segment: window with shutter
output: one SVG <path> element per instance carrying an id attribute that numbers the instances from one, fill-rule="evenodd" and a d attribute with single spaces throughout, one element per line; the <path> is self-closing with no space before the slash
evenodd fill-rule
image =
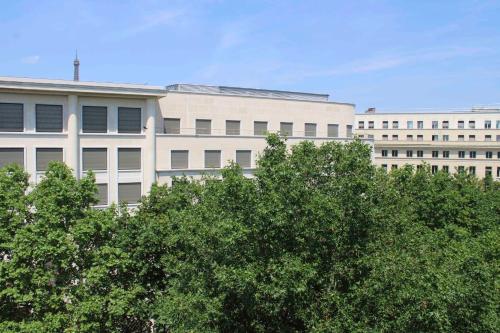
<path id="1" fill-rule="evenodd" d="M 210 135 L 211 133 L 211 120 L 201 119 L 196 119 L 196 134 L 199 135 L 199 134 L 204 135 Z"/>
<path id="2" fill-rule="evenodd" d="M 268 123 L 263 121 L 254 121 L 254 135 L 266 135 Z"/>
<path id="3" fill-rule="evenodd" d="M 187 169 L 188 167 L 188 161 L 189 151 L 187 150 L 172 150 L 171 153 L 171 169 Z"/>
<path id="4" fill-rule="evenodd" d="M 24 119 L 23 104 L 11 103 L 0 103 L 0 132 L 24 132 Z"/>
<path id="5" fill-rule="evenodd" d="M 142 133 L 141 122 L 141 108 L 118 107 L 118 133 Z"/>
<path id="6" fill-rule="evenodd" d="M 141 198 L 141 183 L 119 183 L 118 186 L 118 198 L 119 202 L 125 202 L 129 204 L 136 204 Z"/>
<path id="7" fill-rule="evenodd" d="M 221 151 L 219 150 L 205 150 L 205 168 L 220 168 L 221 166 Z"/>
<path id="8" fill-rule="evenodd" d="M 82 148 L 82 166 L 84 171 L 91 170 L 107 170 L 107 148 Z"/>
<path id="9" fill-rule="evenodd" d="M 108 129 L 107 122 L 107 107 L 97 106 L 82 106 L 82 133 L 107 133 Z"/>
<path id="10" fill-rule="evenodd" d="M 226 120 L 226 135 L 240 135 L 240 121 L 230 120 Z"/>
<path id="11" fill-rule="evenodd" d="M 250 168 L 251 166 L 251 151 L 249 150 L 237 150 L 236 153 L 236 163 L 240 165 L 240 167 L 245 168 Z"/>
<path id="12" fill-rule="evenodd" d="M 165 118 L 164 121 L 164 133 L 167 134 L 180 134 L 180 119 L 178 118 Z"/>
<path id="13" fill-rule="evenodd" d="M 118 170 L 141 170 L 141 148 L 118 148 Z"/>
<path id="14" fill-rule="evenodd" d="M 98 201 L 97 205 L 101 206 L 105 206 L 108 205 L 108 184 L 96 184 L 98 190 L 97 197 L 99 201 Z"/>
<path id="15" fill-rule="evenodd" d="M 62 162 L 63 160 L 63 149 L 61 148 L 37 148 L 36 151 L 36 170 L 39 171 L 46 171 L 48 166 L 49 162 L 54 161 L 58 161 Z"/>
<path id="16" fill-rule="evenodd" d="M 306 123 L 305 126 L 305 136 L 310 137 L 316 137 L 316 131 L 317 125 L 314 123 Z"/>
<path id="17" fill-rule="evenodd" d="M 338 137 L 339 135 L 339 125 L 337 124 L 328 124 L 328 134 L 327 132 L 328 137 Z"/>
<path id="18" fill-rule="evenodd" d="M 38 104 L 35 106 L 36 114 L 36 132 L 63 132 L 63 109 L 62 105 L 48 105 Z"/>
<path id="19" fill-rule="evenodd" d="M 293 136 L 293 123 L 289 122 L 281 122 L 280 125 L 280 134 L 286 136 Z"/>
<path id="20" fill-rule="evenodd" d="M 24 168 L 24 149 L 22 148 L 0 148 L 0 168 L 10 164 L 17 164 Z"/>

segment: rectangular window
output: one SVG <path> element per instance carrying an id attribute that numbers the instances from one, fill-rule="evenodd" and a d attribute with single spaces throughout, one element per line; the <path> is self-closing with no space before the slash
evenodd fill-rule
<path id="1" fill-rule="evenodd" d="M 407 121 L 407 129 L 413 129 L 413 121 Z"/>
<path id="2" fill-rule="evenodd" d="M 7 165 L 12 164 L 17 164 L 22 167 L 24 168 L 24 149 L 22 148 L 0 148 L 0 168 L 2 168 Z"/>
<path id="3" fill-rule="evenodd" d="M 407 137 L 407 141 L 413 141 L 413 135 L 407 135 L 406 139 Z"/>
<path id="4" fill-rule="evenodd" d="M 492 141 L 492 136 L 490 135 L 485 135 L 485 141 Z"/>
<path id="5" fill-rule="evenodd" d="M 108 129 L 107 122 L 107 107 L 97 106 L 82 106 L 82 133 L 107 133 Z"/>
<path id="6" fill-rule="evenodd" d="M 449 173 L 449 166 L 445 165 L 442 166 L 442 171 L 448 173 Z"/>
<path id="7" fill-rule="evenodd" d="M 293 136 L 293 123 L 289 122 L 280 122 L 280 134 L 288 137 L 291 136 Z"/>
<path id="8" fill-rule="evenodd" d="M 458 151 L 458 157 L 461 158 L 465 158 L 465 151 Z"/>
<path id="9" fill-rule="evenodd" d="M 392 139 L 393 141 L 397 141 L 398 139 L 398 135 L 392 135 Z"/>
<path id="10" fill-rule="evenodd" d="M 484 128 L 487 129 L 491 129 L 491 120 L 485 120 L 484 124 Z"/>
<path id="11" fill-rule="evenodd" d="M 364 129 L 364 121 L 359 121 L 358 124 L 358 128 L 360 129 Z"/>
<path id="12" fill-rule="evenodd" d="M 165 118 L 164 121 L 164 133 L 167 134 L 180 134 L 180 118 Z"/>
<path id="13" fill-rule="evenodd" d="M 497 167 L 497 177 L 500 177 L 500 167 Z"/>
<path id="14" fill-rule="evenodd" d="M 195 126 L 196 130 L 195 131 L 196 135 L 210 135 L 211 133 L 211 120 L 203 119 L 196 119 Z"/>
<path id="15" fill-rule="evenodd" d="M 387 157 L 388 155 L 388 150 L 381 150 L 381 156 L 383 157 Z"/>
<path id="16" fill-rule="evenodd" d="M 468 124 L 469 124 L 469 128 L 472 129 L 476 128 L 475 127 L 475 121 L 471 120 L 470 120 Z"/>
<path id="17" fill-rule="evenodd" d="M 94 170 L 107 170 L 107 148 L 82 148 L 82 165 L 83 171 Z"/>
<path id="18" fill-rule="evenodd" d="M 398 129 L 399 127 L 399 122 L 397 121 L 393 121 L 392 124 L 392 128 L 394 129 Z"/>
<path id="19" fill-rule="evenodd" d="M 500 159 L 500 151 L 498 152 L 497 153 L 497 158 Z"/>
<path id="20" fill-rule="evenodd" d="M 443 151 L 442 153 L 442 157 L 445 158 L 449 158 L 450 156 L 450 152 L 448 151 Z"/>
<path id="21" fill-rule="evenodd" d="M 434 158 L 438 158 L 439 156 L 439 151 L 432 151 L 432 157 Z"/>
<path id="22" fill-rule="evenodd" d="M 392 151 L 391 154 L 392 152 L 392 157 L 398 157 L 398 150 L 392 150 Z"/>
<path id="23" fill-rule="evenodd" d="M 448 129 L 449 127 L 449 121 L 443 121 L 442 124 L 442 128 L 444 129 Z"/>
<path id="24" fill-rule="evenodd" d="M 349 137 L 353 137 L 352 125 L 346 125 L 346 137 L 351 138 Z"/>
<path id="25" fill-rule="evenodd" d="M 469 154 L 469 158 L 476 158 L 476 152 L 474 151 L 470 151 Z"/>
<path id="26" fill-rule="evenodd" d="M 97 205 L 100 206 L 104 206 L 108 205 L 108 184 L 96 184 L 98 192 L 97 195 L 98 201 Z"/>
<path id="27" fill-rule="evenodd" d="M 250 168 L 251 166 L 251 151 L 249 150 L 237 150 L 236 153 L 236 163 L 239 164 L 240 167 L 245 168 Z"/>
<path id="28" fill-rule="evenodd" d="M 496 135 L 496 141 L 499 142 L 500 142 L 500 135 Z"/>
<path id="29" fill-rule="evenodd" d="M 493 156 L 493 152 L 489 151 L 487 151 L 486 150 L 485 155 L 487 159 L 491 159 Z"/>
<path id="30" fill-rule="evenodd" d="M 437 165 L 433 165 L 432 164 L 431 169 L 432 174 L 436 174 L 438 171 L 438 167 Z"/>
<path id="31" fill-rule="evenodd" d="M 458 135 L 458 141 L 464 141 L 464 135 Z"/>
<path id="32" fill-rule="evenodd" d="M 469 169 L 469 174 L 474 175 L 476 175 L 476 167 L 474 166 L 470 166 Z"/>
<path id="33" fill-rule="evenodd" d="M 432 121 L 432 129 L 438 129 L 438 121 Z"/>
<path id="34" fill-rule="evenodd" d="M 240 135 L 240 121 L 238 120 L 226 120 L 226 135 Z"/>
<path id="35" fill-rule="evenodd" d="M 141 123 L 141 108 L 119 107 L 118 110 L 118 133 L 133 133 L 137 134 L 142 132 Z"/>
<path id="36" fill-rule="evenodd" d="M 36 116 L 36 132 L 63 132 L 63 109 L 62 105 L 50 105 L 36 104 L 35 108 Z"/>
<path id="37" fill-rule="evenodd" d="M 487 176 L 491 176 L 492 174 L 492 167 L 490 166 L 486 166 L 485 169 L 485 175 Z"/>
<path id="38" fill-rule="evenodd" d="M 368 134 L 368 139 L 374 139 L 374 135 L 372 134 Z"/>
<path id="39" fill-rule="evenodd" d="M 497 120 L 496 123 L 496 129 L 500 129 L 500 120 Z"/>
<path id="40" fill-rule="evenodd" d="M 449 135 L 443 135 L 443 141 L 449 141 Z"/>
<path id="41" fill-rule="evenodd" d="M 382 140 L 383 140 L 387 141 L 388 139 L 388 135 L 382 135 Z"/>
<path id="42" fill-rule="evenodd" d="M 141 170 L 141 148 L 118 148 L 118 170 Z"/>
<path id="43" fill-rule="evenodd" d="M 423 157 L 424 153 L 422 150 L 418 150 L 417 153 L 417 157 Z"/>
<path id="44" fill-rule="evenodd" d="M 383 121 L 382 124 L 383 125 L 382 128 L 384 129 L 388 129 L 388 126 L 389 122 L 387 121 Z"/>
<path id="45" fill-rule="evenodd" d="M 205 150 L 205 168 L 221 168 L 221 151 L 219 150 Z"/>
<path id="46" fill-rule="evenodd" d="M 465 171 L 465 167 L 463 166 L 458 166 L 457 170 L 458 170 L 459 173 L 464 173 Z"/>
<path id="47" fill-rule="evenodd" d="M 398 165 L 396 164 L 392 164 L 391 166 L 391 170 L 395 170 L 398 169 Z"/>
<path id="48" fill-rule="evenodd" d="M 316 137 L 316 130 L 317 126 L 316 123 L 305 123 L 305 136 L 308 137 Z"/>
<path id="49" fill-rule="evenodd" d="M 475 135 L 469 135 L 469 141 L 475 141 Z"/>
<path id="50" fill-rule="evenodd" d="M 171 169 L 188 169 L 188 163 L 189 151 L 187 150 L 172 150 L 171 153 Z"/>
<path id="51" fill-rule="evenodd" d="M 254 135 L 260 135 L 258 136 L 266 135 L 268 123 L 263 121 L 254 121 Z"/>
<path id="52" fill-rule="evenodd" d="M 0 103 L 0 132 L 24 132 L 24 117 L 23 104 L 13 103 Z"/>
<path id="53" fill-rule="evenodd" d="M 413 151 L 411 150 L 407 150 L 406 153 L 406 157 L 411 157 L 409 158 L 413 157 Z"/>
<path id="54" fill-rule="evenodd" d="M 439 140 L 439 136 L 437 135 L 432 135 L 432 141 L 438 141 Z"/>
<path id="55" fill-rule="evenodd" d="M 424 128 L 424 124 L 423 121 L 417 121 L 417 127 L 418 129 L 422 129 Z"/>
<path id="56" fill-rule="evenodd" d="M 462 121 L 458 121 L 458 125 L 457 123 L 458 129 L 464 129 L 464 123 L 466 122 Z"/>
<path id="57" fill-rule="evenodd" d="M 381 167 L 385 170 L 387 170 L 387 164 L 382 164 Z"/>
<path id="58" fill-rule="evenodd" d="M 423 135 L 417 135 L 417 141 L 423 141 Z"/>
<path id="59" fill-rule="evenodd" d="M 37 148 L 36 151 L 36 170 L 39 171 L 46 171 L 48 166 L 49 162 L 54 161 L 58 161 L 62 162 L 63 160 L 63 149 L 61 148 Z"/>
<path id="60" fill-rule="evenodd" d="M 141 183 L 119 183 L 118 186 L 118 198 L 119 202 L 124 202 L 128 204 L 136 204 L 141 198 Z"/>
<path id="61" fill-rule="evenodd" d="M 368 128 L 370 129 L 374 129 L 374 121 L 369 121 L 368 124 Z"/>

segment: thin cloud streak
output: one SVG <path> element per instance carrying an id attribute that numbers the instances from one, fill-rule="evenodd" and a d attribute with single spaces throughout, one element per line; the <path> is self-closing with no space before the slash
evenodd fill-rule
<path id="1" fill-rule="evenodd" d="M 31 55 L 33 56 L 28 56 L 21 58 L 21 62 L 25 64 L 29 64 L 31 65 L 39 63 L 40 57 L 39 55 Z"/>

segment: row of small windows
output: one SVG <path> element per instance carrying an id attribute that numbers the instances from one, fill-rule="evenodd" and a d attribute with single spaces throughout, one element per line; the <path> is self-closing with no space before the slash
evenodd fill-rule
<path id="1" fill-rule="evenodd" d="M 210 119 L 196 119 L 195 124 L 195 135 L 212 135 L 212 123 Z M 164 134 L 181 134 L 180 118 L 164 118 Z M 237 120 L 226 120 L 226 126 L 225 131 L 226 135 L 241 135 L 241 121 Z M 254 121 L 253 135 L 261 136 L 266 134 L 268 131 L 268 121 Z M 294 124 L 291 122 L 280 122 L 280 133 L 287 136 L 293 136 L 294 130 Z M 317 123 L 305 123 L 304 128 L 304 135 L 307 137 L 317 137 Z M 339 124 L 327 124 L 327 137 L 339 137 Z M 352 137 L 352 125 L 346 125 L 346 137 Z"/>
<path id="2" fill-rule="evenodd" d="M 35 104 L 36 132 L 63 132 L 63 105 L 58 105 Z M 82 133 L 107 133 L 108 129 L 108 122 L 107 107 L 103 106 L 82 106 Z M 0 103 L 0 132 L 24 132 L 24 108 L 23 104 L 15 103 Z M 140 108 L 118 107 L 118 133 L 142 133 L 141 121 L 142 113 Z"/>
<path id="3" fill-rule="evenodd" d="M 483 124 L 483 129 L 492 129 L 492 120 L 485 120 Z M 441 129 L 450 129 L 450 121 L 441 121 Z M 476 129 L 476 121 L 472 120 L 468 120 L 468 129 Z M 466 122 L 460 119 L 457 123 L 457 129 L 464 129 Z M 406 121 L 406 129 L 414 129 L 414 121 Z M 416 129 L 424 129 L 424 121 L 416 121 Z M 400 129 L 399 121 L 392 121 L 392 129 Z M 432 129 L 439 129 L 439 121 L 432 121 L 431 124 Z M 365 129 L 365 121 L 358 121 L 358 129 Z M 389 121 L 382 121 L 382 129 L 389 129 Z M 368 129 L 374 129 L 375 127 L 374 121 L 368 121 Z M 500 129 L 500 120 L 496 120 L 496 129 Z"/>
<path id="4" fill-rule="evenodd" d="M 445 134 L 440 137 L 440 136 L 436 134 L 431 136 L 431 140 L 434 141 L 450 141 L 450 135 L 446 134 Z M 484 137 L 484 141 L 493 141 L 493 139 L 492 135 L 485 135 Z M 468 141 L 476 141 L 476 135 L 468 135 Z M 414 135 L 406 135 L 406 140 L 409 141 L 413 141 L 415 137 Z M 465 135 L 458 135 L 457 137 L 457 141 L 465 141 Z M 395 134 L 391 136 L 391 140 L 395 141 L 399 140 L 399 135 Z M 424 136 L 422 135 L 416 135 L 417 142 L 418 141 L 422 141 L 424 140 Z M 385 134 L 382 135 L 382 140 L 386 141 L 389 140 L 389 135 Z M 500 143 L 500 135 L 496 135 L 496 141 Z"/>
<path id="5" fill-rule="evenodd" d="M 440 151 L 434 149 L 431 153 L 432 158 L 440 158 Z M 494 155 L 492 151 L 485 151 L 485 159 L 492 159 Z M 441 151 L 441 158 L 450 158 L 450 151 Z M 466 151 L 458 151 L 457 154 L 458 158 L 466 158 Z M 476 151 L 469 151 L 468 157 L 474 159 L 478 156 L 477 155 Z M 391 157 L 399 157 L 399 150 L 391 150 Z M 424 150 L 416 150 L 416 157 L 424 157 Z M 381 157 L 388 157 L 389 153 L 389 150 L 381 150 Z M 414 157 L 413 150 L 406 150 L 406 157 Z M 496 155 L 499 160 L 500 158 L 500 150 Z"/>
<path id="6" fill-rule="evenodd" d="M 488 176 L 492 176 L 493 171 L 493 167 L 489 166 L 485 166 L 485 175 Z M 474 175 L 476 174 L 476 166 L 469 166 L 468 169 L 469 174 Z M 431 169 L 432 174 L 436 174 L 439 170 L 439 166 L 437 165 L 433 165 L 432 164 Z M 464 173 L 466 170 L 464 166 L 458 166 L 456 170 L 460 173 Z M 449 166 L 445 165 L 441 166 L 441 170 L 445 172 L 449 172 Z M 496 177 L 500 177 L 500 167 L 496 167 Z M 391 166 L 391 170 L 394 170 L 398 168 L 398 164 L 392 164 Z M 382 164 L 381 167 L 387 170 L 388 166 L 387 164 Z M 421 169 L 423 165 L 417 165 L 417 169 Z"/>

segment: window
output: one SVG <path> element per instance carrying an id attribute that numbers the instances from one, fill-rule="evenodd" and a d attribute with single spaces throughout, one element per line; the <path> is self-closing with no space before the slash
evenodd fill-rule
<path id="1" fill-rule="evenodd" d="M 406 153 L 406 157 L 410 157 L 409 158 L 413 157 L 413 151 L 411 150 L 407 150 Z"/>
<path id="2" fill-rule="evenodd" d="M 484 124 L 484 128 L 487 129 L 491 129 L 491 120 L 485 120 Z"/>
<path id="3" fill-rule="evenodd" d="M 433 165 L 432 164 L 431 169 L 432 174 L 436 174 L 438 171 L 438 167 L 437 165 Z"/>
<path id="4" fill-rule="evenodd" d="M 417 121 L 417 128 L 419 129 L 423 129 L 424 128 L 423 121 Z"/>
<path id="5" fill-rule="evenodd" d="M 141 170 L 141 148 L 118 148 L 118 170 Z"/>
<path id="6" fill-rule="evenodd" d="M 465 151 L 458 151 L 458 157 L 461 158 L 465 158 Z"/>
<path id="7" fill-rule="evenodd" d="M 469 126 L 470 129 L 474 129 L 475 127 L 475 121 L 471 120 L 468 122 Z"/>
<path id="8" fill-rule="evenodd" d="M 96 184 L 98 192 L 97 195 L 98 201 L 97 205 L 100 206 L 104 206 L 108 205 L 108 184 Z"/>
<path id="9" fill-rule="evenodd" d="M 108 129 L 107 122 L 107 107 L 97 106 L 82 106 L 82 133 L 107 133 Z"/>
<path id="10" fill-rule="evenodd" d="M 497 120 L 496 123 L 496 129 L 500 129 L 500 120 Z"/>
<path id="11" fill-rule="evenodd" d="M 449 141 L 449 135 L 443 135 L 443 141 Z"/>
<path id="12" fill-rule="evenodd" d="M 490 166 L 486 166 L 485 169 L 485 175 L 487 176 L 491 176 L 492 174 L 492 167 Z"/>
<path id="13" fill-rule="evenodd" d="M 423 135 L 417 135 L 417 141 L 423 141 Z"/>
<path id="14" fill-rule="evenodd" d="M 328 137 L 338 137 L 339 135 L 339 125 L 337 124 L 328 124 L 328 134 L 327 132 Z"/>
<path id="15" fill-rule="evenodd" d="M 388 121 L 383 121 L 382 124 L 383 125 L 382 128 L 384 129 L 388 129 Z"/>
<path id="16" fill-rule="evenodd" d="M 496 141 L 499 142 L 500 142 L 500 135 L 496 135 Z"/>
<path id="17" fill-rule="evenodd" d="M 187 150 L 172 150 L 171 153 L 171 169 L 188 169 L 188 165 L 189 151 Z"/>
<path id="18" fill-rule="evenodd" d="M 280 122 L 280 134 L 288 137 L 291 136 L 293 136 L 293 123 L 289 122 Z"/>
<path id="19" fill-rule="evenodd" d="M 387 157 L 388 155 L 388 150 L 381 150 L 381 156 L 383 157 Z"/>
<path id="20" fill-rule="evenodd" d="M 458 129 L 464 129 L 464 121 L 458 121 Z"/>
<path id="21" fill-rule="evenodd" d="M 36 151 L 36 170 L 39 171 L 46 171 L 48 166 L 49 162 L 54 161 L 58 161 L 62 162 L 63 160 L 63 149 L 61 148 L 37 148 Z"/>
<path id="22" fill-rule="evenodd" d="M 398 139 L 398 135 L 392 135 L 392 139 L 393 141 L 397 141 Z"/>
<path id="23" fill-rule="evenodd" d="M 205 168 L 221 168 L 221 151 L 219 150 L 205 150 Z"/>
<path id="24" fill-rule="evenodd" d="M 422 150 L 417 150 L 417 157 L 423 157 L 424 153 Z"/>
<path id="25" fill-rule="evenodd" d="M 491 159 L 493 156 L 493 152 L 489 151 L 487 151 L 485 152 L 485 156 L 487 159 Z"/>
<path id="26" fill-rule="evenodd" d="M 459 173 L 464 173 L 465 171 L 465 167 L 463 166 L 458 166 L 458 169 L 457 169 Z"/>
<path id="27" fill-rule="evenodd" d="M 442 171 L 448 173 L 449 173 L 449 166 L 445 165 L 442 166 Z"/>
<path id="28" fill-rule="evenodd" d="M 211 120 L 203 119 L 196 119 L 195 124 L 195 131 L 196 135 L 210 135 L 211 133 Z"/>
<path id="29" fill-rule="evenodd" d="M 180 119 L 178 118 L 165 118 L 164 121 L 164 133 L 167 134 L 180 134 Z"/>
<path id="30" fill-rule="evenodd" d="M 417 170 L 421 170 L 422 169 L 422 165 L 420 164 L 416 166 L 417 168 Z"/>
<path id="31" fill-rule="evenodd" d="M 382 164 L 381 167 L 385 170 L 387 170 L 387 164 Z"/>
<path id="32" fill-rule="evenodd" d="M 226 120 L 226 135 L 240 135 L 240 121 L 238 120 Z"/>
<path id="33" fill-rule="evenodd" d="M 142 133 L 141 118 L 141 108 L 119 107 L 118 110 L 118 133 Z"/>
<path id="34" fill-rule="evenodd" d="M 372 134 L 368 134 L 368 139 L 374 139 L 374 135 Z"/>
<path id="35" fill-rule="evenodd" d="M 392 150 L 392 157 L 398 157 L 398 150 Z"/>
<path id="36" fill-rule="evenodd" d="M 449 121 L 443 121 L 442 124 L 442 128 L 444 129 L 448 129 L 449 127 Z"/>
<path id="37" fill-rule="evenodd" d="M 458 141 L 464 141 L 464 135 L 458 135 Z"/>
<path id="38" fill-rule="evenodd" d="M 382 135 L 382 140 L 383 140 L 387 141 L 388 139 L 388 135 Z"/>
<path id="39" fill-rule="evenodd" d="M 500 151 L 498 152 L 497 153 L 497 158 L 500 159 Z"/>
<path id="40" fill-rule="evenodd" d="M 254 135 L 266 135 L 268 123 L 263 121 L 254 121 Z"/>
<path id="41" fill-rule="evenodd" d="M 305 123 L 305 136 L 310 137 L 316 137 L 316 131 L 317 125 L 314 123 Z"/>
<path id="42" fill-rule="evenodd" d="M 438 129 L 438 121 L 432 121 L 432 129 Z"/>
<path id="43" fill-rule="evenodd" d="M 107 148 L 82 148 L 82 165 L 83 171 L 94 170 L 107 170 Z"/>
<path id="44" fill-rule="evenodd" d="M 352 127 L 352 125 L 346 125 L 346 137 L 350 138 L 351 137 L 353 136 Z"/>
<path id="45" fill-rule="evenodd" d="M 369 121 L 368 124 L 368 128 L 370 129 L 374 129 L 374 121 Z"/>
<path id="46" fill-rule="evenodd" d="M 407 121 L 407 129 L 413 129 L 413 121 Z"/>
<path id="47" fill-rule="evenodd" d="M 399 122 L 397 121 L 393 121 L 392 124 L 392 128 L 394 129 L 398 129 L 399 127 Z"/>
<path id="48" fill-rule="evenodd" d="M 439 151 L 432 151 L 432 157 L 434 158 L 438 158 L 439 156 Z"/>
<path id="49" fill-rule="evenodd" d="M 437 135 L 432 135 L 432 141 L 438 141 L 439 140 L 439 136 Z"/>
<path id="50" fill-rule="evenodd" d="M 497 167 L 497 177 L 500 177 L 500 167 Z"/>
<path id="51" fill-rule="evenodd" d="M 476 167 L 474 166 L 470 166 L 469 169 L 469 174 L 474 175 L 476 174 Z"/>
<path id="52" fill-rule="evenodd" d="M 492 136 L 490 135 L 485 135 L 485 141 L 492 141 Z"/>
<path id="53" fill-rule="evenodd" d="M 0 103 L 0 132 L 24 132 L 24 117 L 23 104 L 11 103 Z"/>
<path id="54" fill-rule="evenodd" d="M 364 121 L 359 121 L 358 124 L 358 128 L 360 129 L 364 129 Z"/>
<path id="55" fill-rule="evenodd" d="M 469 141 L 475 141 L 475 135 L 469 135 Z"/>
<path id="56" fill-rule="evenodd" d="M 476 152 L 474 151 L 470 151 L 469 153 L 469 157 L 472 158 L 476 158 Z"/>
<path id="57" fill-rule="evenodd" d="M 12 164 L 17 164 L 22 167 L 24 168 L 24 149 L 22 148 L 0 148 L 0 168 L 2 168 L 7 165 Z"/>
<path id="58" fill-rule="evenodd" d="M 392 164 L 391 166 L 391 170 L 396 170 L 398 167 L 398 165 L 396 164 Z"/>
<path id="59" fill-rule="evenodd" d="M 236 163 L 240 165 L 240 167 L 245 168 L 250 168 L 251 166 L 251 151 L 249 150 L 237 150 L 236 153 Z"/>
<path id="60" fill-rule="evenodd" d="M 137 204 L 141 197 L 141 183 L 119 183 L 118 186 L 118 198 L 119 202 L 125 202 L 129 204 Z"/>
<path id="61" fill-rule="evenodd" d="M 407 135 L 407 137 L 406 137 L 408 141 L 413 141 L 413 135 Z"/>
<path id="62" fill-rule="evenodd" d="M 63 110 L 62 105 L 50 105 L 36 104 L 35 108 L 36 116 L 36 132 L 63 132 Z"/>
<path id="63" fill-rule="evenodd" d="M 442 153 L 442 157 L 445 158 L 449 158 L 450 156 L 450 152 L 448 151 L 443 151 Z"/>

